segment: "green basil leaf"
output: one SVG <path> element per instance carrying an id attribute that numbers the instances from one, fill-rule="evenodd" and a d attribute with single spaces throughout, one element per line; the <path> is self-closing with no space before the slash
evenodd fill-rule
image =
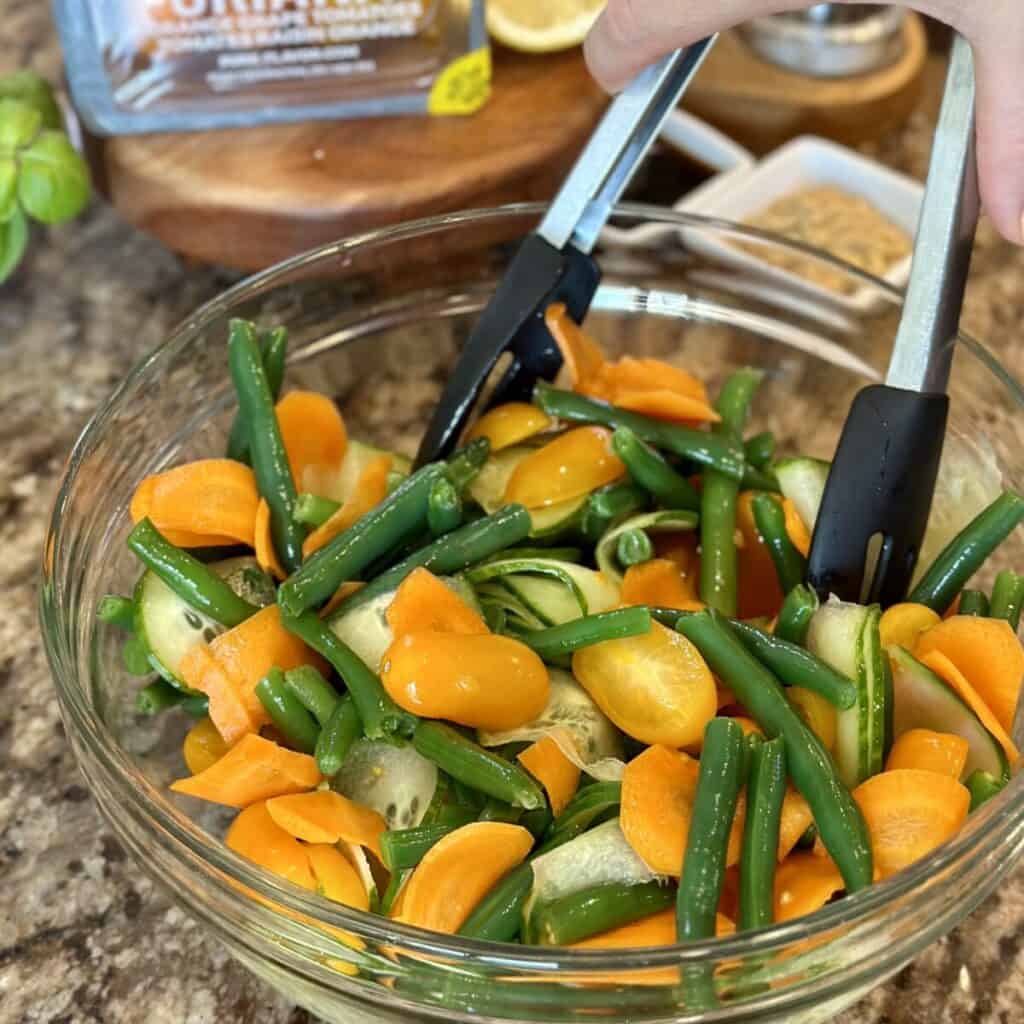
<path id="1" fill-rule="evenodd" d="M 5 222 L 0 224 L 0 285 L 14 272 L 20 262 L 25 250 L 29 235 L 28 222 L 20 207 L 15 205 L 13 215 Z"/>
<path id="2" fill-rule="evenodd" d="M 0 156 L 12 155 L 18 150 L 30 144 L 38 134 L 42 126 L 42 117 L 36 109 L 22 101 L 10 99 L 0 99 Z"/>
<path id="3" fill-rule="evenodd" d="M 19 153 L 18 193 L 22 206 L 29 215 L 46 224 L 62 223 L 78 215 L 86 205 L 91 194 L 88 167 L 64 134 L 48 131 L 38 136 L 33 144 Z"/>
<path id="4" fill-rule="evenodd" d="M 0 157 L 0 224 L 4 223 L 12 216 L 17 205 L 17 165 L 12 157 Z"/>
<path id="5" fill-rule="evenodd" d="M 36 110 L 42 118 L 44 128 L 58 130 L 63 129 L 63 118 L 50 85 L 38 74 L 28 69 L 24 69 L 0 78 L 0 99 L 6 98 L 21 101 Z"/>

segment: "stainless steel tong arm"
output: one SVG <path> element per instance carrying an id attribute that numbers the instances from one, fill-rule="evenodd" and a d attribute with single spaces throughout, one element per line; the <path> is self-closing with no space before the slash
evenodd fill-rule
<path id="1" fill-rule="evenodd" d="M 611 104 L 552 204 L 538 231 L 549 244 L 559 250 L 570 244 L 582 252 L 591 252 L 610 214 L 657 135 L 706 57 L 717 37 L 711 36 L 669 55 L 640 73 Z"/>

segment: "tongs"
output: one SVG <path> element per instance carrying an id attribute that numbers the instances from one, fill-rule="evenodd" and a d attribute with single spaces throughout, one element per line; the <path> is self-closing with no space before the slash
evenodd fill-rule
<path id="1" fill-rule="evenodd" d="M 907 294 L 885 384 L 864 388 L 854 399 L 831 468 L 816 523 L 808 564 L 808 580 L 821 596 L 888 605 L 903 601 L 909 589 L 929 515 L 945 436 L 949 404 L 947 390 L 980 207 L 975 150 L 975 80 L 970 45 L 958 35 L 954 43 L 921 212 Z"/>
<path id="2" fill-rule="evenodd" d="M 555 301 L 564 303 L 570 316 L 579 324 L 584 319 L 600 281 L 600 270 L 591 253 L 613 207 L 716 40 L 712 36 L 673 53 L 641 72 L 610 106 L 554 200 L 538 229 L 524 239 L 490 302 L 483 311 L 445 387 L 423 439 L 416 460 L 418 466 L 448 455 L 456 444 L 500 356 L 508 351 L 513 359 L 489 398 L 491 404 L 529 398 L 538 379 L 553 380 L 563 360 L 543 321 L 544 310 Z"/>

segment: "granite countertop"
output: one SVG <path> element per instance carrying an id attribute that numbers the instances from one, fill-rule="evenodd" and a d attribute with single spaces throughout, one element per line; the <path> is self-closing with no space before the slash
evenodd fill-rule
<path id="1" fill-rule="evenodd" d="M 87 418 L 136 358 L 161 340 L 172 325 L 235 278 L 222 271 L 186 266 L 162 247 L 124 225 L 108 207 L 98 203 L 76 224 L 34 237 L 29 257 L 16 277 L 0 289 L 0 626 L 0 982 L 0 1022 L 57 1022 L 297 1024 L 311 1020 L 306 1012 L 287 1004 L 231 961 L 196 925 L 155 890 L 105 828 L 79 775 L 63 731 L 36 622 L 36 576 L 46 519 L 66 454 Z M 963 925 L 840 1019 L 838 1024 L 1006 1024 L 1024 1019 L 1024 866 Z M 1013 345 L 1024 319 L 1024 252 L 1015 252 L 983 224 L 969 298 L 968 327 L 988 342 L 1018 377 L 1024 374 L 1024 346 Z M 60 61 L 47 5 L 35 0 L 0 0 L 4 45 L 0 50 L 0 73 L 27 64 L 56 79 Z M 922 177 L 930 141 L 930 101 L 902 132 L 878 147 L 873 156 Z"/>

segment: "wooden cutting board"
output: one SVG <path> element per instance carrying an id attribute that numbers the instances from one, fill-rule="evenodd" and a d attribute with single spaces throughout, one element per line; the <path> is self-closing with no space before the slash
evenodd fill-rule
<path id="1" fill-rule="evenodd" d="M 495 49 L 493 96 L 482 110 L 471 117 L 401 118 L 274 125 L 214 132 L 90 138 L 86 145 L 99 187 L 125 219 L 184 256 L 243 270 L 260 269 L 305 250 L 363 230 L 460 209 L 551 197 L 603 111 L 608 100 L 588 75 L 579 50 L 541 58 Z"/>

